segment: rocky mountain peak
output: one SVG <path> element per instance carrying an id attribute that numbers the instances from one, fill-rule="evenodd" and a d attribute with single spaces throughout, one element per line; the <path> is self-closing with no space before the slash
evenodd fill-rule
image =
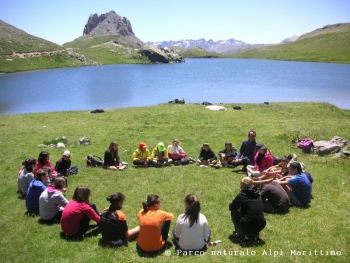
<path id="1" fill-rule="evenodd" d="M 113 10 L 105 14 L 101 14 L 99 17 L 97 13 L 90 15 L 88 21 L 85 26 L 83 33 L 83 35 L 90 35 L 92 36 L 110 34 L 119 34 L 125 37 L 128 36 L 135 36 L 130 21 L 125 17 L 120 16 Z"/>

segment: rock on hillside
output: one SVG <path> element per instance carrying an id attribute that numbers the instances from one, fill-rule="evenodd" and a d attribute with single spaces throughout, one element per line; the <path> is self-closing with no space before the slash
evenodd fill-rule
<path id="1" fill-rule="evenodd" d="M 172 50 L 168 48 L 160 48 L 160 49 L 154 46 L 145 45 L 140 49 L 140 53 L 141 55 L 146 57 L 153 63 L 171 63 L 175 62 L 178 63 L 185 62 L 185 60 L 178 54 Z"/>
<path id="2" fill-rule="evenodd" d="M 141 45 L 145 44 L 141 40 L 136 37 L 132 29 L 131 23 L 126 17 L 122 17 L 117 14 L 113 10 L 105 14 L 101 14 L 99 17 L 96 13 L 90 15 L 87 23 L 85 26 L 83 33 L 84 35 L 97 36 L 109 34 L 112 35 L 116 35 L 118 34 L 122 36 L 135 43 L 139 43 Z"/>

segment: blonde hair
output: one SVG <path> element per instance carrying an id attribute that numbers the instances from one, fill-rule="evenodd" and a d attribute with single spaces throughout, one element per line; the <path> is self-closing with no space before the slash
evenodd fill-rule
<path id="1" fill-rule="evenodd" d="M 253 186 L 253 179 L 249 177 L 244 177 L 241 181 L 241 188 L 245 188 L 248 187 Z"/>

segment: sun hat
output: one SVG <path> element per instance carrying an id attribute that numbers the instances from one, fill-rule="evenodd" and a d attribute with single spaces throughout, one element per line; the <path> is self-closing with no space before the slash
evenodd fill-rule
<path id="1" fill-rule="evenodd" d="M 139 143 L 139 148 L 142 149 L 148 148 L 147 147 L 146 143 L 142 142 Z"/>
<path id="2" fill-rule="evenodd" d="M 164 143 L 163 142 L 159 142 L 157 146 L 159 151 L 163 152 L 165 150 Z"/>
<path id="3" fill-rule="evenodd" d="M 65 152 L 64 150 L 63 156 L 71 157 L 70 156 L 70 151 L 66 150 Z"/>

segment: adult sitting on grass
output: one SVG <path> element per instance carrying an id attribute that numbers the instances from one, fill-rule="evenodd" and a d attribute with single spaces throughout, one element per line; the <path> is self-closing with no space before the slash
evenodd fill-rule
<path id="1" fill-rule="evenodd" d="M 24 169 L 22 169 L 20 174 L 19 177 L 19 189 L 23 197 L 25 197 L 29 186 L 32 181 L 34 180 L 34 176 L 33 171 L 35 167 L 36 163 L 36 159 L 35 159 L 31 157 L 25 160 L 23 164 L 24 165 Z"/>
<path id="2" fill-rule="evenodd" d="M 229 209 L 231 212 L 231 218 L 234 225 L 235 229 L 233 236 L 234 240 L 240 240 L 245 239 L 246 235 L 251 240 L 259 240 L 259 232 L 265 227 L 266 223 L 264 216 L 263 207 L 263 203 L 259 193 L 259 190 L 253 186 L 253 180 L 249 177 L 244 177 L 241 181 L 240 185 L 241 191 L 229 205 Z"/>
<path id="3" fill-rule="evenodd" d="M 79 186 L 75 189 L 72 200 L 69 201 L 62 214 L 61 221 L 61 228 L 64 234 L 68 237 L 74 238 L 83 236 L 89 228 L 90 220 L 100 223 L 100 217 L 99 213 L 95 204 L 89 202 L 89 200 L 91 193 L 90 189 L 86 186 Z"/>
<path id="4" fill-rule="evenodd" d="M 274 213 L 283 214 L 288 212 L 290 204 L 290 202 L 289 198 L 287 194 L 283 188 L 278 182 L 274 181 L 273 182 L 266 184 L 265 184 L 261 187 L 260 194 L 263 204 L 264 212 L 267 213 Z"/>
<path id="5" fill-rule="evenodd" d="M 26 206 L 28 215 L 39 215 L 39 198 L 42 192 L 46 189 L 46 185 L 45 184 L 48 180 L 48 175 L 47 171 L 43 169 L 39 169 L 36 174 L 35 180 L 32 181 L 29 186 L 27 190 L 26 197 Z"/>
<path id="6" fill-rule="evenodd" d="M 190 194 L 185 197 L 184 202 L 185 208 L 185 212 L 179 216 L 177 220 L 176 227 L 173 231 L 174 239 L 176 244 L 181 250 L 186 251 L 206 251 L 206 245 L 210 238 L 211 231 L 208 227 L 208 223 L 206 217 L 200 213 L 200 203 L 197 197 L 193 194 Z"/>
<path id="7" fill-rule="evenodd" d="M 244 141 L 241 146 L 239 151 L 233 162 L 234 165 L 236 166 L 240 165 L 244 165 L 241 171 L 246 172 L 247 170 L 247 165 L 254 165 L 254 158 L 256 151 L 256 145 L 257 143 L 255 139 L 256 137 L 256 131 L 252 130 L 251 129 L 248 133 L 248 140 Z"/>
<path id="8" fill-rule="evenodd" d="M 275 180 L 280 184 L 281 184 L 287 193 L 290 200 L 292 206 L 300 207 L 304 207 L 308 206 L 311 201 L 312 184 L 310 180 L 306 174 L 302 172 L 301 164 L 298 162 L 292 162 L 289 166 L 289 175 L 284 177 L 279 180 Z"/>
<path id="9" fill-rule="evenodd" d="M 137 237 L 139 230 L 139 226 L 136 227 L 128 231 L 128 227 L 125 214 L 121 211 L 125 198 L 123 194 L 118 192 L 108 196 L 106 200 L 110 202 L 110 206 L 101 212 L 100 228 L 102 236 L 102 241 L 110 245 L 115 246 L 120 245 L 128 241 L 133 240 Z"/>
<path id="10" fill-rule="evenodd" d="M 66 192 L 65 185 L 65 179 L 62 177 L 58 177 L 53 179 L 53 181 L 41 194 L 39 198 L 39 204 L 40 218 L 45 222 L 49 223 L 60 222 L 62 214 L 64 207 L 68 204 L 68 200 L 64 196 L 62 192 Z"/>
<path id="11" fill-rule="evenodd" d="M 36 165 L 34 169 L 34 172 L 35 176 L 37 172 L 40 168 L 41 169 L 46 166 L 50 167 L 52 169 L 52 173 L 55 175 L 57 175 L 57 172 L 52 165 L 50 161 L 50 156 L 48 152 L 42 151 L 44 152 L 40 152 L 38 159 L 36 163 Z"/>
<path id="12" fill-rule="evenodd" d="M 168 236 L 171 221 L 174 217 L 174 215 L 170 213 L 160 210 L 161 205 L 161 201 L 158 195 L 152 194 L 147 195 L 147 201 L 142 202 L 143 209 L 138 212 L 139 227 L 140 226 L 139 234 L 137 240 L 137 244 L 140 249 L 145 252 L 153 252 L 158 251 L 164 248 L 166 244 Z"/>
<path id="13" fill-rule="evenodd" d="M 203 143 L 197 162 L 200 167 L 204 167 L 211 166 L 215 165 L 217 161 L 217 157 L 213 150 L 210 147 L 209 143 Z"/>
<path id="14" fill-rule="evenodd" d="M 126 168 L 127 164 L 127 163 L 121 161 L 118 152 L 118 143 L 114 141 L 112 141 L 107 149 L 104 154 L 104 160 L 103 167 L 114 171 L 118 170 L 122 170 Z"/>
<path id="15" fill-rule="evenodd" d="M 257 144 L 256 147 L 257 151 L 254 157 L 254 165 L 248 165 L 247 168 L 248 176 L 253 178 L 258 177 L 263 175 L 265 170 L 273 166 L 274 159 L 270 151 L 262 144 Z"/>
<path id="16" fill-rule="evenodd" d="M 159 142 L 154 148 L 151 155 L 150 160 L 150 162 L 151 166 L 155 167 L 159 167 L 168 166 L 172 163 L 172 159 L 169 159 L 168 153 L 166 148 L 165 147 L 163 142 Z"/>
<path id="17" fill-rule="evenodd" d="M 218 153 L 220 160 L 220 162 L 214 166 L 214 168 L 227 167 L 232 168 L 236 167 L 232 164 L 232 161 L 234 161 L 237 154 L 236 148 L 233 146 L 231 142 L 225 142 L 225 148 L 221 151 Z"/>
<path id="18" fill-rule="evenodd" d="M 140 142 L 138 147 L 139 148 L 135 150 L 132 156 L 133 164 L 134 167 L 147 167 L 149 166 L 149 162 L 150 154 L 148 149 L 147 148 L 147 144 L 143 142 Z"/>

